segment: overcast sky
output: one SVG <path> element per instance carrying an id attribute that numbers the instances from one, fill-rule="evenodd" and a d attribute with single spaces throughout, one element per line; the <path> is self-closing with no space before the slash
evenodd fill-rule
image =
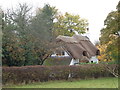
<path id="1" fill-rule="evenodd" d="M 94 42 L 99 40 L 100 30 L 103 28 L 104 22 L 105 19 L 109 12 L 110 13 L 112 11 L 116 10 L 116 7 L 119 1 L 120 0 L 0 0 L 0 6 L 1 6 L 3 10 L 10 9 L 11 7 L 15 7 L 19 4 L 17 3 L 26 3 L 31 6 L 33 6 L 34 11 L 37 7 L 43 7 L 45 3 L 47 3 L 51 5 L 51 6 L 55 6 L 58 10 L 64 14 L 66 12 L 73 14 L 78 14 L 83 18 L 87 19 L 89 23 L 90 39 L 93 43 L 94 43 Z"/>

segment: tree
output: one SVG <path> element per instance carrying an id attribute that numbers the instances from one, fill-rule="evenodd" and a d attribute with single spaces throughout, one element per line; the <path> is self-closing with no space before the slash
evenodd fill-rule
<path id="1" fill-rule="evenodd" d="M 34 37 L 36 38 L 35 41 L 35 46 L 37 54 L 38 55 L 40 60 L 39 59 L 39 64 L 42 65 L 47 58 L 49 55 L 50 57 L 51 52 L 55 46 L 55 42 L 54 41 L 55 39 L 53 33 L 53 24 L 54 24 L 53 22 L 57 13 L 57 9 L 54 7 L 52 7 L 48 4 L 46 4 L 42 9 L 40 8 L 38 9 L 36 14 L 31 21 L 31 30 L 34 32 L 32 32 Z"/>
<path id="2" fill-rule="evenodd" d="M 6 64 L 10 66 L 17 66 L 26 65 L 26 63 L 30 55 L 29 56 L 27 54 L 29 53 L 30 54 L 30 43 L 33 43 L 28 39 L 30 39 L 29 28 L 28 29 L 29 21 L 30 18 L 28 17 L 30 16 L 29 12 L 31 8 L 30 8 L 25 4 L 19 4 L 19 7 L 15 10 L 11 9 L 13 10 L 8 10 L 8 12 L 4 14 L 4 18 L 5 18 L 4 22 L 3 35 L 2 41 L 3 41 L 2 47 L 2 51 L 3 57 L 2 56 L 3 64 Z"/>
<path id="3" fill-rule="evenodd" d="M 118 33 L 118 32 L 120 29 L 119 25 L 120 21 L 119 16 L 120 12 L 118 11 L 113 11 L 111 12 L 110 12 L 104 22 L 104 26 L 105 26 L 101 31 L 101 37 L 100 38 L 101 46 L 107 46 L 104 52 L 105 54 L 106 52 L 106 55 L 104 54 L 107 60 L 115 61 L 118 62 L 119 57 L 120 59 L 118 52 L 119 54 L 118 49 L 118 44 L 119 46 L 118 40 L 120 39 Z M 119 4 L 118 5 L 119 7 Z"/>
<path id="4" fill-rule="evenodd" d="M 31 23 L 32 27 L 31 25 L 31 30 L 35 30 L 35 32 L 36 33 L 32 32 L 37 35 L 35 36 L 39 36 L 39 38 L 41 38 L 45 40 L 52 41 L 53 37 L 53 32 L 52 34 L 53 30 L 53 21 L 55 18 L 56 12 L 57 14 L 57 9 L 54 7 L 52 7 L 48 4 L 47 4 L 41 9 L 42 8 L 38 8 L 37 12 L 35 16 L 36 17 L 33 17 L 32 21 L 31 19 Z"/>
<path id="5" fill-rule="evenodd" d="M 3 11 L 0 6 L 0 59 L 2 56 L 2 47 L 1 49 L 2 45 L 2 30 L 3 26 L 2 28 L 3 24 Z M 0 66 L 1 64 L 1 59 L 0 61 Z"/>
<path id="6" fill-rule="evenodd" d="M 117 7 L 116 7 L 118 12 L 120 12 L 120 2 L 119 0 Z"/>
<path id="7" fill-rule="evenodd" d="M 57 19 L 55 24 L 54 25 L 55 32 L 53 32 L 57 35 L 55 36 L 61 35 L 72 36 L 74 34 L 73 30 L 78 31 L 80 33 L 85 33 L 88 25 L 88 23 L 86 19 L 79 18 L 81 17 L 78 15 L 73 15 L 66 12 L 64 16 L 62 15 L 57 16 L 57 18 L 55 19 Z"/>

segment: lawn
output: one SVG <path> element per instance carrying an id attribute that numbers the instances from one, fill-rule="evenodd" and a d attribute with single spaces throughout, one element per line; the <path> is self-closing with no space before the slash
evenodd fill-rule
<path id="1" fill-rule="evenodd" d="M 5 86 L 2 88 L 118 88 L 118 78 L 100 78 L 98 79 L 94 79 L 84 80 L 80 80 L 66 81 L 60 80 L 62 81 L 52 81 L 35 83 L 26 85 L 17 85 Z"/>

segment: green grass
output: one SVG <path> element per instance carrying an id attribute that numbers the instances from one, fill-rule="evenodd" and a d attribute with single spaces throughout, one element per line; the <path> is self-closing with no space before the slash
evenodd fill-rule
<path id="1" fill-rule="evenodd" d="M 62 81 L 51 81 L 39 83 L 41 82 L 38 83 L 36 83 L 25 85 L 19 85 L 5 86 L 2 88 L 118 88 L 118 78 L 100 78 L 98 79 L 94 79 L 84 80 L 80 80 L 66 81 L 60 80 Z"/>

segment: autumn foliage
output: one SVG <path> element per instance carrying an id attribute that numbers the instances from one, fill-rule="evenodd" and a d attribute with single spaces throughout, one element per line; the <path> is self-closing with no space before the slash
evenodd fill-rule
<path id="1" fill-rule="evenodd" d="M 120 30 L 120 24 L 119 26 L 120 20 L 120 10 L 119 12 L 120 5 L 120 1 L 117 6 L 117 11 L 113 11 L 108 14 L 104 22 L 104 28 L 101 29 L 100 45 L 98 46 L 101 51 L 101 56 L 98 58 L 102 61 L 106 61 L 104 62 L 108 61 L 106 62 L 110 61 L 109 62 L 119 63 L 120 57 L 120 52 L 119 54 L 120 48 L 119 49 L 120 45 L 119 43 L 120 41 L 120 35 L 118 33 Z"/>

